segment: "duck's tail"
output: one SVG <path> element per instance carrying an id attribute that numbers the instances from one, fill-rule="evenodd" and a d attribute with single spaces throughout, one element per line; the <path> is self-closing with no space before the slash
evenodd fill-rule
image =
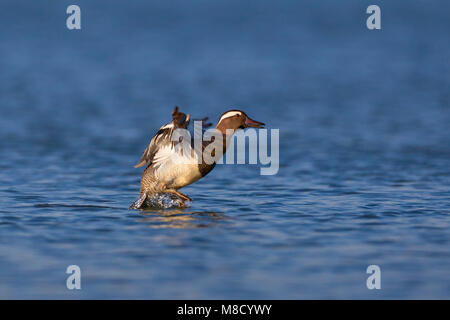
<path id="1" fill-rule="evenodd" d="M 129 209 L 138 209 L 142 208 L 144 204 L 146 199 L 147 199 L 147 193 L 145 192 L 141 194 L 139 198 L 130 205 Z"/>

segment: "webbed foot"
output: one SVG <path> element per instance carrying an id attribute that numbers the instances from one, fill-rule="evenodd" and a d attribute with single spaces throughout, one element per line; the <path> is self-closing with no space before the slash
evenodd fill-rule
<path id="1" fill-rule="evenodd" d="M 183 206 L 185 201 L 191 201 L 192 203 L 192 199 L 186 195 L 178 191 L 173 189 L 168 189 L 170 190 L 165 190 L 165 192 L 175 195 L 183 202 Z"/>

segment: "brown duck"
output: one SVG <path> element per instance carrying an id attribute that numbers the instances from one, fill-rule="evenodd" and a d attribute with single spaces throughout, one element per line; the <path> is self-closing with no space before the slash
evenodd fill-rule
<path id="1" fill-rule="evenodd" d="M 177 190 L 192 183 L 198 180 L 206 175 L 215 167 L 216 163 L 204 160 L 198 161 L 198 155 L 194 150 L 194 142 L 188 143 L 190 150 L 177 147 L 177 142 L 172 141 L 171 136 L 177 128 L 185 129 L 189 126 L 190 116 L 180 112 L 177 106 L 172 113 L 172 121 L 161 127 L 152 139 L 135 168 L 147 165 L 142 175 L 140 189 L 140 196 L 130 207 L 130 209 L 137 209 L 145 207 L 147 197 L 152 194 L 165 193 L 171 194 L 185 206 L 185 201 L 192 201 L 192 199 Z M 223 139 L 208 141 L 203 141 L 201 147 L 203 151 L 209 144 L 214 143 L 218 150 L 223 149 L 223 154 L 225 154 L 228 143 L 233 133 L 237 130 L 249 127 L 258 128 L 262 128 L 265 124 L 251 119 L 242 111 L 238 110 L 229 110 L 222 114 L 215 128 L 222 134 Z M 207 118 L 201 119 L 204 129 L 212 125 L 205 122 Z"/>

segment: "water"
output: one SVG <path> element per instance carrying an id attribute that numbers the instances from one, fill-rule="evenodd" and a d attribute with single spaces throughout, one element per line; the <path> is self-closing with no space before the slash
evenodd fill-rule
<path id="1" fill-rule="evenodd" d="M 70 31 L 65 28 L 65 9 L 72 1 L 8 1 L 0 4 L 0 153 L 0 298 L 349 298 L 450 298 L 450 243 L 449 40 L 448 1 L 376 1 L 382 9 L 382 31 L 368 31 L 365 26 L 367 1 L 284 1 L 280 3 L 265 1 L 223 1 L 167 2 L 76 1 L 82 11 L 82 31 Z M 207 177 L 181 190 L 195 200 L 188 209 L 134 211 L 127 208 L 138 196 L 141 170 L 132 168 L 158 128 L 169 120 L 174 104 L 197 117 L 209 116 L 214 122 L 227 108 L 238 106 L 255 119 L 280 130 L 280 171 L 274 176 L 260 176 L 258 165 L 217 166 Z M 66 267 L 76 263 L 82 270 L 82 291 L 66 290 Z M 382 267 L 382 290 L 366 289 L 366 267 L 372 263 Z"/>

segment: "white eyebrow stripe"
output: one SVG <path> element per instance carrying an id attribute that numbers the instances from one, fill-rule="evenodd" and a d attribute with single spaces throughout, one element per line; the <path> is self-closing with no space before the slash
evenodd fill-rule
<path id="1" fill-rule="evenodd" d="M 219 123 L 226 118 L 231 117 L 235 115 L 238 115 L 243 113 L 239 111 L 231 111 L 226 113 L 219 119 Z"/>

